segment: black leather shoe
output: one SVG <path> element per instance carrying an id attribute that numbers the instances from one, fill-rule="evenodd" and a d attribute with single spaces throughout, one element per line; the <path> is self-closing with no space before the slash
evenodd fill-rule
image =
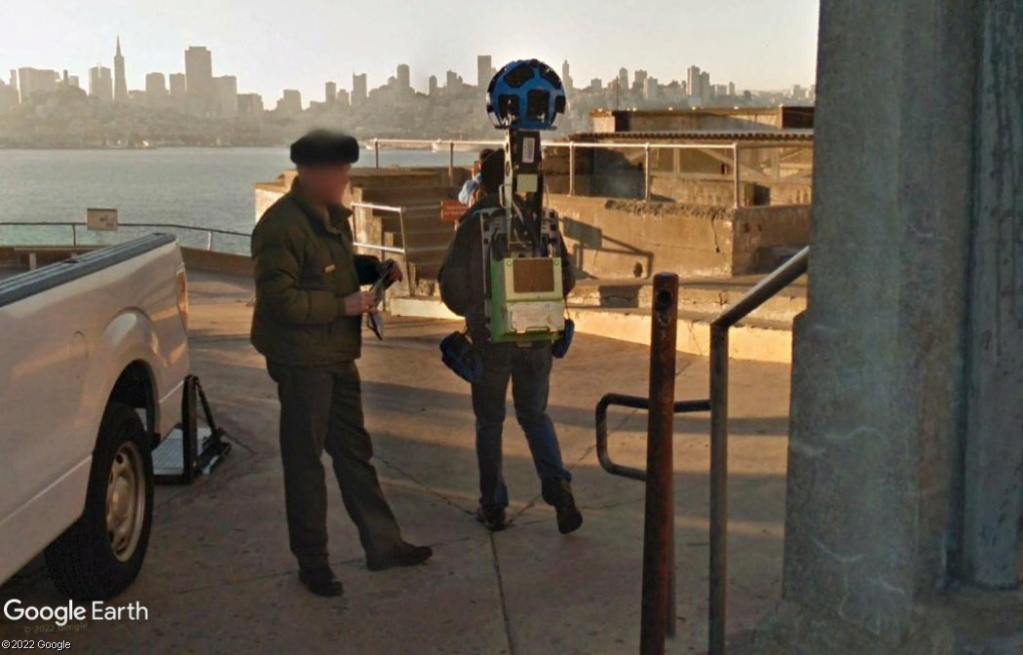
<path id="1" fill-rule="evenodd" d="M 332 570 L 327 566 L 317 568 L 300 570 L 299 575 L 300 581 L 314 594 L 324 597 L 336 597 L 343 595 L 343 586 L 340 580 L 338 580 Z"/>
<path id="2" fill-rule="evenodd" d="M 494 532 L 503 530 L 507 527 L 505 507 L 481 507 L 477 507 L 476 520 L 479 522 L 489 531 Z"/>
<path id="3" fill-rule="evenodd" d="M 583 518 L 575 503 L 570 483 L 565 480 L 551 480 L 543 485 L 543 499 L 554 507 L 556 511 L 558 529 L 561 534 L 568 534 L 578 529 L 583 524 Z"/>
<path id="4" fill-rule="evenodd" d="M 380 571 L 396 567 L 402 567 L 418 565 L 427 561 L 433 554 L 432 548 L 425 546 L 416 546 L 403 541 L 388 551 L 367 556 L 367 568 L 372 571 Z"/>

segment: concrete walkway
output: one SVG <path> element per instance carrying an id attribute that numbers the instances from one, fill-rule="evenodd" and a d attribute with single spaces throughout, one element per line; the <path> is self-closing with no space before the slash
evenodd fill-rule
<path id="1" fill-rule="evenodd" d="M 194 276 L 191 296 L 193 364 L 236 448 L 227 462 L 211 476 L 190 487 L 159 487 L 150 551 L 140 578 L 116 603 L 140 602 L 149 610 L 148 622 L 85 622 L 63 632 L 30 635 L 26 638 L 67 639 L 76 653 L 150 653 L 509 654 L 634 653 L 638 651 L 643 499 L 642 483 L 610 476 L 599 468 L 594 451 L 594 405 L 605 392 L 646 394 L 647 348 L 590 336 L 579 337 L 568 359 L 556 364 L 551 409 L 585 520 L 582 530 L 565 538 L 557 533 L 553 511 L 538 500 L 539 486 L 522 433 L 511 418 L 505 433 L 505 474 L 513 499 L 511 528 L 492 536 L 472 519 L 477 496 L 472 417 L 467 386 L 439 363 L 437 343 L 454 325 L 438 321 L 391 320 L 382 344 L 368 334 L 361 368 L 368 426 L 375 438 L 379 473 L 409 541 L 434 545 L 435 559 L 421 567 L 370 574 L 333 482 L 330 486 L 331 560 L 345 584 L 345 596 L 334 601 L 312 596 L 300 586 L 287 544 L 276 424 L 278 407 L 274 388 L 247 337 L 252 290 L 246 282 Z M 789 371 L 784 365 L 735 363 L 732 374 L 730 576 L 730 632 L 738 639 L 780 597 Z M 701 653 L 706 647 L 708 424 L 706 416 L 688 416 L 676 422 L 679 637 L 668 645 L 671 653 Z M 645 414 L 628 411 L 610 417 L 612 455 L 624 464 L 644 465 Z M 38 559 L 0 590 L 0 603 L 14 597 L 32 605 L 63 603 Z M 707 396 L 707 360 L 679 355 L 678 398 Z M 22 638 L 26 624 L 0 618 L 0 638 Z"/>

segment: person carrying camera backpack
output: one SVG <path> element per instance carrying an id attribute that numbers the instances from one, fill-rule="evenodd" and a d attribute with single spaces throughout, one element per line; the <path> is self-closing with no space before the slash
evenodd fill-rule
<path id="1" fill-rule="evenodd" d="M 507 526 L 508 491 L 502 473 L 502 436 L 508 386 L 510 381 L 516 417 L 525 434 L 541 484 L 542 498 L 556 509 L 558 529 L 563 535 L 577 530 L 584 520 L 575 503 L 571 487 L 571 475 L 564 466 L 555 427 L 547 412 L 552 362 L 552 344 L 548 341 L 521 343 L 495 343 L 490 340 L 485 318 L 485 286 L 480 211 L 500 207 L 498 192 L 504 177 L 504 150 L 495 150 L 480 161 L 478 200 L 461 219 L 445 256 L 439 276 L 442 300 L 451 311 L 466 318 L 468 333 L 482 361 L 482 373 L 472 385 L 472 403 L 476 421 L 476 452 L 478 461 L 480 496 L 477 518 L 488 530 L 497 531 Z M 574 286 L 574 277 L 569 263 L 563 260 L 562 277 L 564 294 L 568 294 Z"/>

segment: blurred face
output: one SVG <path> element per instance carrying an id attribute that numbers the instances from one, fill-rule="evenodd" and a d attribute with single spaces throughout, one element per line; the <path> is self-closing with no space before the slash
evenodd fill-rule
<path id="1" fill-rule="evenodd" d="M 298 172 L 300 182 L 305 193 L 315 201 L 325 205 L 340 204 L 350 181 L 351 164 L 325 164 L 324 165 L 308 166 L 299 167 Z"/>

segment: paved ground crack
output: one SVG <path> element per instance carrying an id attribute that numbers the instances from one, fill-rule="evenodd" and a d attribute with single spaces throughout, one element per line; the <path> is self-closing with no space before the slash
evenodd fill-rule
<path id="1" fill-rule="evenodd" d="M 507 643 L 507 653 L 511 655 L 515 654 L 514 642 L 512 636 L 511 622 L 508 611 L 503 581 L 495 537 L 491 533 L 490 538 L 494 567 L 494 571 L 498 588 L 501 610 Z"/>
<path id="2" fill-rule="evenodd" d="M 391 463 L 378 455 L 374 457 L 386 467 L 432 495 L 440 499 L 445 503 L 463 513 L 474 516 L 474 512 L 460 505 L 449 497 L 425 484 L 399 467 Z"/>

